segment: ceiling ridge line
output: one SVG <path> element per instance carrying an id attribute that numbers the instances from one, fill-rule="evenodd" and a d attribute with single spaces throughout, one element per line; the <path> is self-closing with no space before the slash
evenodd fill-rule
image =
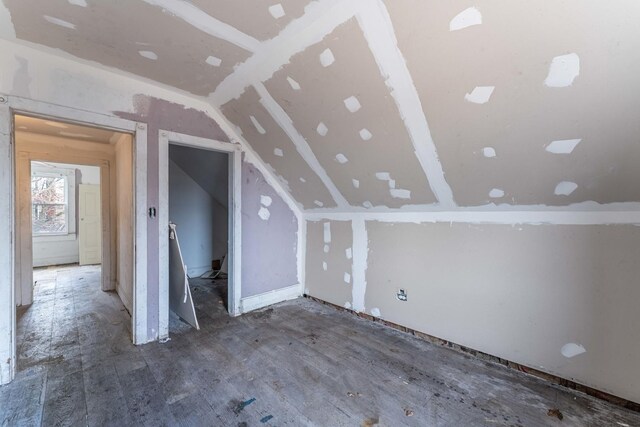
<path id="1" fill-rule="evenodd" d="M 210 35 L 233 44 L 236 46 L 255 54 L 261 48 L 262 42 L 230 25 L 223 22 L 203 11 L 194 5 L 184 0 L 141 0 L 150 5 L 158 6 L 196 28 Z"/>
<path id="2" fill-rule="evenodd" d="M 278 125 L 288 136 L 295 146 L 298 152 L 315 174 L 318 176 L 329 192 L 337 205 L 341 208 L 349 208 L 350 204 L 339 190 L 317 158 L 306 140 L 295 127 L 292 120 L 285 111 L 270 94 L 262 82 L 254 82 L 252 85 L 260 97 L 260 102 Z"/>
<path id="3" fill-rule="evenodd" d="M 451 208 L 456 206 L 451 187 L 446 181 L 444 171 L 439 159 L 437 152 L 420 99 L 404 57 L 398 46 L 392 22 L 387 10 L 382 0 L 377 0 L 373 6 L 371 0 L 352 0 L 356 5 L 356 18 L 388 88 L 395 102 L 414 147 L 416 156 L 425 173 L 430 188 L 441 206 Z"/>

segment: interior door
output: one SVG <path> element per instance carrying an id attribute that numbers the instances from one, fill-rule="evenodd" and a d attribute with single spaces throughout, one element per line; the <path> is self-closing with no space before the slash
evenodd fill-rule
<path id="1" fill-rule="evenodd" d="M 101 210 L 100 201 L 100 185 L 94 185 L 80 184 L 79 189 L 79 265 L 97 264 L 101 264 L 101 221 L 100 214 Z"/>

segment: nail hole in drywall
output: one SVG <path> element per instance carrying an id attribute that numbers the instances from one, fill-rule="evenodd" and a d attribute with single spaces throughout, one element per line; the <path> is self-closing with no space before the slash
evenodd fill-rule
<path id="1" fill-rule="evenodd" d="M 264 221 L 265 221 L 269 220 L 270 216 L 270 211 L 265 207 L 261 207 L 258 213 L 259 217 Z"/>
<path id="2" fill-rule="evenodd" d="M 401 301 L 405 302 L 408 300 L 408 296 L 406 291 L 403 289 L 399 289 L 396 295 L 397 299 Z"/>
<path id="3" fill-rule="evenodd" d="M 479 104 L 484 104 L 488 102 L 495 88 L 494 86 L 479 86 L 474 88 L 472 92 L 465 94 L 465 100 L 472 103 Z"/>
<path id="4" fill-rule="evenodd" d="M 296 91 L 301 89 L 301 87 L 299 84 L 299 83 L 289 76 L 287 77 L 287 81 L 293 90 L 297 90 Z"/>
<path id="5" fill-rule="evenodd" d="M 271 15 L 276 19 L 277 19 L 281 18 L 285 16 L 285 12 L 284 9 L 280 3 L 279 3 L 269 7 L 268 9 Z"/>
<path id="6" fill-rule="evenodd" d="M 348 162 L 348 159 L 344 154 L 340 153 L 336 155 L 336 159 L 340 164 L 344 164 Z"/>
<path id="7" fill-rule="evenodd" d="M 265 195 L 261 195 L 260 198 L 260 203 L 265 207 L 269 207 L 272 203 L 272 198 L 269 196 Z"/>
<path id="8" fill-rule="evenodd" d="M 206 60 L 204 61 L 208 64 L 215 67 L 219 67 L 221 65 L 222 61 L 221 59 L 214 56 L 208 56 Z"/>
<path id="9" fill-rule="evenodd" d="M 402 189 L 396 189 L 394 188 L 390 190 L 390 192 L 391 196 L 395 198 L 402 199 L 410 199 L 411 195 L 411 191 L 410 190 Z"/>
<path id="10" fill-rule="evenodd" d="M 58 18 L 46 15 L 44 15 L 44 19 L 48 22 L 53 24 L 59 26 L 70 29 L 76 29 L 75 24 L 69 22 Z"/>
<path id="11" fill-rule="evenodd" d="M 279 157 L 283 157 L 283 150 L 279 148 L 275 148 L 274 151 L 274 155 L 278 156 Z"/>
<path id="12" fill-rule="evenodd" d="M 328 132 L 328 129 L 326 125 L 322 122 L 320 122 L 317 127 L 316 130 L 318 134 L 322 136 L 326 136 Z"/>
<path id="13" fill-rule="evenodd" d="M 324 204 L 320 201 L 318 200 L 314 200 L 314 204 L 319 207 L 323 207 Z"/>
<path id="14" fill-rule="evenodd" d="M 343 279 L 345 283 L 350 283 L 351 281 L 351 277 L 350 273 L 346 272 L 345 271 Z"/>
<path id="15" fill-rule="evenodd" d="M 345 251 L 345 255 L 347 259 L 352 259 L 352 250 L 351 248 L 347 248 Z"/>
<path id="16" fill-rule="evenodd" d="M 154 61 L 158 59 L 158 55 L 155 52 L 146 50 L 142 50 L 138 52 L 140 56 L 150 60 L 154 60 Z"/>
<path id="17" fill-rule="evenodd" d="M 88 7 L 87 6 L 86 0 L 68 0 L 69 3 L 73 5 L 84 7 Z"/>
<path id="18" fill-rule="evenodd" d="M 504 197 L 505 194 L 504 190 L 497 188 L 493 188 L 489 193 L 489 197 L 494 198 L 499 198 Z"/>
<path id="19" fill-rule="evenodd" d="M 561 353 L 564 357 L 568 358 L 572 358 L 578 355 L 582 354 L 586 352 L 586 350 L 582 345 L 574 343 L 566 343 L 561 349 Z"/>
<path id="20" fill-rule="evenodd" d="M 471 26 L 478 25 L 482 24 L 482 16 L 479 10 L 474 7 L 470 7 L 461 12 L 452 19 L 449 26 L 450 31 L 455 31 L 463 29 Z"/>
<path id="21" fill-rule="evenodd" d="M 563 182 L 558 183 L 554 191 L 555 196 L 556 195 L 568 196 L 571 194 L 576 190 L 578 186 L 576 183 L 567 181 L 563 181 Z"/>
<path id="22" fill-rule="evenodd" d="M 371 202 L 369 201 L 364 201 L 363 203 L 363 207 L 364 207 L 368 209 L 372 208 L 373 206 Z"/>
<path id="23" fill-rule="evenodd" d="M 373 135 L 371 133 L 368 129 L 364 128 L 359 131 L 359 134 L 362 140 L 367 141 L 371 139 Z"/>
<path id="24" fill-rule="evenodd" d="M 323 261 L 322 266 L 323 266 L 323 270 L 326 271 L 328 270 L 328 266 L 326 261 Z"/>
<path id="25" fill-rule="evenodd" d="M 257 120 L 254 116 L 251 115 L 250 118 L 251 121 L 257 131 L 261 134 L 266 134 L 266 131 Z"/>
<path id="26" fill-rule="evenodd" d="M 358 189 L 360 186 L 360 184 L 359 180 L 355 179 L 352 179 L 352 183 L 354 187 L 354 188 Z"/>
<path id="27" fill-rule="evenodd" d="M 361 105 L 359 101 L 355 96 L 351 96 L 343 101 L 346 108 L 352 113 L 354 113 L 361 109 Z"/>
<path id="28" fill-rule="evenodd" d="M 350 309 L 352 306 L 350 302 L 345 302 L 344 307 L 348 309 Z"/>
<path id="29" fill-rule="evenodd" d="M 581 141 L 581 139 L 568 139 L 566 140 L 556 140 L 551 142 L 545 149 L 548 152 L 556 154 L 570 154 Z"/>
<path id="30" fill-rule="evenodd" d="M 563 55 L 554 57 L 550 65 L 547 77 L 544 82 L 546 86 L 551 87 L 558 88 L 571 86 L 576 77 L 578 77 L 580 70 L 580 60 L 578 55 L 574 53 Z"/>
<path id="31" fill-rule="evenodd" d="M 489 158 L 497 157 L 496 156 L 496 152 L 494 148 L 490 147 L 486 147 L 482 149 L 482 150 L 484 157 Z"/>
<path id="32" fill-rule="evenodd" d="M 305 178 L 301 177 L 299 178 L 300 182 L 305 183 L 307 182 Z"/>
<path id="33" fill-rule="evenodd" d="M 325 244 L 323 248 L 323 251 L 326 253 L 328 253 L 330 249 L 329 245 Z"/>
<path id="34" fill-rule="evenodd" d="M 323 239 L 324 243 L 330 243 L 331 241 L 331 224 L 330 222 L 327 222 L 323 223 Z"/>
<path id="35" fill-rule="evenodd" d="M 335 59 L 335 58 L 331 50 L 327 48 L 319 56 L 321 64 L 323 67 L 327 67 L 334 63 Z"/>

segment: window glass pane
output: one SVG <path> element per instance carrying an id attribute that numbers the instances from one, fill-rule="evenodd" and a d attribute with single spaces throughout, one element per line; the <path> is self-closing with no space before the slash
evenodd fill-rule
<path id="1" fill-rule="evenodd" d="M 62 204 L 32 204 L 32 214 L 33 232 L 34 234 L 43 233 L 67 233 L 66 209 L 66 205 Z"/>
<path id="2" fill-rule="evenodd" d="M 65 204 L 66 202 L 65 197 L 66 177 L 55 177 L 33 176 L 31 180 L 32 196 L 32 203 L 49 204 Z"/>

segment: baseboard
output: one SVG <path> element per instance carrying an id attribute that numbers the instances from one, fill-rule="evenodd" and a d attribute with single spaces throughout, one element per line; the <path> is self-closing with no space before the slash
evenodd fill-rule
<path id="1" fill-rule="evenodd" d="M 492 355 L 470 348 L 391 322 L 360 312 L 355 311 L 320 299 L 306 294 L 305 293 L 304 297 L 324 305 L 331 306 L 337 310 L 349 312 L 354 315 L 392 328 L 412 335 L 420 339 L 433 344 L 449 348 L 475 357 L 479 359 L 496 363 L 507 367 L 536 377 L 544 380 L 588 395 L 628 409 L 636 412 L 640 412 L 640 404 L 596 389 L 555 375 Z"/>
<path id="2" fill-rule="evenodd" d="M 298 297 L 302 296 L 301 288 L 299 284 L 298 284 L 268 292 L 244 298 L 241 299 L 241 313 L 245 313 L 275 304 L 281 302 L 298 298 Z"/>

